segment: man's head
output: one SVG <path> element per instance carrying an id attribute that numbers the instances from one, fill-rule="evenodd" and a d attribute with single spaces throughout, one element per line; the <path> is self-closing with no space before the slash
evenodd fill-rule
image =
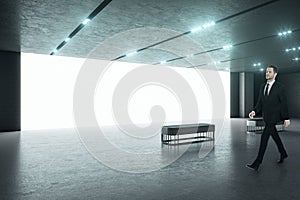
<path id="1" fill-rule="evenodd" d="M 271 81 L 275 79 L 277 75 L 278 69 L 276 66 L 272 65 L 271 65 L 267 67 L 266 70 L 266 79 L 269 81 Z"/>

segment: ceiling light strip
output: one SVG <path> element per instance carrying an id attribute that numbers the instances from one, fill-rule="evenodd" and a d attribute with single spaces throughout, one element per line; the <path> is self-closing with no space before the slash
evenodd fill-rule
<path id="1" fill-rule="evenodd" d="M 300 50 L 300 46 L 296 47 L 294 47 L 285 49 L 286 52 L 295 51 Z"/>
<path id="2" fill-rule="evenodd" d="M 247 57 L 234 58 L 220 61 L 220 63 L 224 63 L 232 61 L 240 60 L 245 59 L 252 58 L 255 56 L 245 56 Z"/>
<path id="3" fill-rule="evenodd" d="M 246 56 L 248 57 L 243 57 L 230 59 L 219 61 L 217 61 L 218 64 L 225 63 L 230 61 L 234 61 L 248 58 L 252 58 L 254 56 Z M 209 64 L 207 63 L 203 64 L 195 65 L 187 67 L 188 68 L 194 68 L 207 65 Z M 214 64 L 216 64 L 215 62 Z"/>
<path id="4" fill-rule="evenodd" d="M 223 47 L 219 47 L 221 48 L 217 48 L 205 51 L 197 53 L 194 54 L 194 56 L 207 53 L 217 51 L 223 49 Z"/>
<path id="5" fill-rule="evenodd" d="M 199 27 L 202 27 L 200 29 L 209 27 L 217 23 L 223 22 L 224 21 L 235 17 L 246 13 L 260 8 L 265 6 L 276 2 L 280 1 L 282 0 L 272 0 L 258 5 L 245 10 L 229 16 L 225 17 L 214 22 L 207 23 Z M 180 37 L 194 32 L 193 30 L 188 31 L 174 36 L 170 38 L 164 40 L 153 44 L 142 48 L 135 51 L 139 52 L 150 48 L 166 42 Z M 122 55 L 118 57 L 111 60 L 111 61 L 115 61 L 120 59 L 126 57 L 126 55 Z M 197 32 L 198 30 L 198 28 L 197 27 Z"/>
<path id="6" fill-rule="evenodd" d="M 180 34 L 170 38 L 164 40 L 153 44 L 143 48 L 136 50 L 136 52 L 139 52 L 150 48 L 158 45 L 165 42 L 172 40 L 187 34 L 187 32 Z M 126 53 L 125 55 L 122 55 L 118 57 L 111 60 L 112 61 L 118 60 L 124 57 L 126 57 Z"/>
<path id="7" fill-rule="evenodd" d="M 215 23 L 219 23 L 221 22 L 235 17 L 246 13 L 257 9 L 273 3 L 280 1 L 281 0 L 273 0 L 266 2 L 262 4 L 260 4 L 251 8 L 245 10 L 235 14 L 229 16 L 216 21 Z"/>
<path id="8" fill-rule="evenodd" d="M 192 54 L 194 55 L 194 56 L 207 53 L 216 51 L 220 50 L 225 49 L 224 47 L 228 46 L 228 47 L 230 46 L 230 49 L 237 46 L 258 41 L 266 39 L 273 38 L 278 36 L 278 34 L 274 34 L 272 35 L 263 37 L 242 42 L 230 45 L 227 45 L 226 46 L 213 49 L 197 53 Z M 185 59 L 183 58 L 188 58 L 188 56 L 180 56 L 182 57 L 171 58 L 173 59 L 166 60 L 166 62 L 170 62 L 176 60 Z M 294 33 L 300 31 L 300 29 L 296 29 L 292 31 Z M 153 63 L 153 65 L 156 65 L 161 63 L 159 62 L 157 63 Z M 226 50 L 228 50 L 227 48 Z"/>
<path id="9" fill-rule="evenodd" d="M 179 57 L 171 59 L 165 61 L 165 64 L 167 62 L 171 62 L 177 60 L 183 59 L 189 57 L 187 56 L 181 56 L 183 57 Z M 162 63 L 160 62 L 156 63 L 152 64 L 154 65 L 157 65 Z"/>
<path id="10" fill-rule="evenodd" d="M 198 65 L 187 67 L 190 68 L 198 68 L 209 64 L 205 63 L 204 64 L 200 64 Z"/>
<path id="11" fill-rule="evenodd" d="M 54 49 L 50 54 L 50 55 L 54 55 L 55 54 L 64 46 L 69 42 L 69 40 L 73 38 L 80 30 L 84 28 L 86 24 L 90 22 L 93 18 L 103 10 L 112 0 L 104 0 L 88 17 L 73 30 L 70 35 Z"/>

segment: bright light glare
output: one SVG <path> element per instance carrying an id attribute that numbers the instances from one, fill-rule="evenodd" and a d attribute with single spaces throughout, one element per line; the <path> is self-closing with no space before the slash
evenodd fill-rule
<path id="1" fill-rule="evenodd" d="M 74 123 L 73 108 L 73 93 L 77 77 L 83 64 L 85 59 L 56 56 L 21 53 L 21 127 L 22 131 L 29 130 L 71 128 L 75 127 Z M 181 121 L 181 108 L 176 96 L 164 87 L 150 85 L 149 87 L 144 87 L 134 93 L 128 106 L 128 112 L 134 123 L 139 124 L 149 123 L 149 115 L 151 107 L 157 105 L 163 106 L 166 116 L 166 123 Z M 95 115 L 99 124 L 104 125 L 116 125 L 114 116 L 112 114 L 112 107 L 111 103 L 116 86 L 125 75 L 129 73 L 134 69 L 141 66 L 141 64 L 119 62 L 115 62 L 105 73 L 101 79 L 95 93 L 94 105 Z M 212 116 L 213 106 L 209 88 L 207 88 L 206 82 L 194 69 L 178 68 L 170 67 L 173 69 L 188 82 L 195 95 L 199 111 L 198 121 L 209 121 Z M 229 118 L 230 104 L 230 72 L 219 72 L 224 87 L 225 99 L 217 99 L 221 102 L 226 101 L 226 118 Z M 96 60 L 97 66 L 101 66 L 105 67 L 108 61 Z M 160 70 L 170 66 L 158 67 L 154 65 L 155 69 L 159 75 Z M 147 80 L 147 74 L 142 74 Z M 175 85 L 182 83 L 174 83 L 174 87 L 178 87 Z M 173 77 L 167 77 L 169 80 Z"/>
<path id="2" fill-rule="evenodd" d="M 86 19 L 81 23 L 84 25 L 88 24 L 90 21 L 90 19 L 86 18 L 88 19 Z"/>
<path id="3" fill-rule="evenodd" d="M 67 42 L 71 39 L 68 37 L 63 41 Z"/>
<path id="4" fill-rule="evenodd" d="M 125 55 L 127 56 L 131 56 L 137 53 L 137 51 L 132 52 Z"/>
<path id="5" fill-rule="evenodd" d="M 233 46 L 231 44 L 223 46 L 223 49 L 226 50 L 230 50 Z"/>

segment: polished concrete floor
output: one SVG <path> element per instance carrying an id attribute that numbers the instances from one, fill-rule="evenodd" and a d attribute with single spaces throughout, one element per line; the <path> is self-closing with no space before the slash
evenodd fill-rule
<path id="1" fill-rule="evenodd" d="M 281 199 L 279 200 L 300 199 L 300 192 L 299 188 L 300 182 L 300 120 L 292 120 L 292 125 L 285 131 L 280 133 L 289 155 L 288 159 L 282 164 L 277 164 L 278 153 L 274 142 L 270 139 L 263 163 L 258 173 L 248 169 L 244 166 L 255 158 L 258 149 L 260 134 L 246 133 L 246 119 L 231 119 L 225 123 L 222 133 L 216 141 L 214 149 L 204 158 L 199 158 L 199 150 L 205 143 L 192 144 L 179 159 L 167 166 L 150 172 L 140 173 L 123 172 L 106 166 L 93 157 L 85 148 L 75 131 L 66 129 L 56 130 L 0 133 L 0 199 L 143 199 L 211 199 L 250 200 L 255 199 L 272 200 Z M 146 149 L 153 149 L 160 151 L 178 152 L 182 147 L 160 146 L 159 133 L 155 140 L 150 142 Z M 121 144 L 129 151 L 138 147 L 124 139 Z M 130 161 L 118 163 L 128 169 L 136 167 Z"/>

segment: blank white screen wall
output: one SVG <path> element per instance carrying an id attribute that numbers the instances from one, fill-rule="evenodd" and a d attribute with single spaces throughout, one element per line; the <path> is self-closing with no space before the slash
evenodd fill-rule
<path id="1" fill-rule="evenodd" d="M 74 87 L 79 71 L 86 59 L 21 53 L 21 130 L 28 130 L 71 128 L 75 126 L 73 116 L 73 95 Z M 166 116 L 166 123 L 170 123 L 181 122 L 181 116 L 182 112 L 180 104 L 176 96 L 164 87 L 162 87 L 158 84 L 147 84 L 133 91 L 128 101 L 128 105 L 123 105 L 128 107 L 128 113 L 133 123 L 143 125 L 150 123 L 150 111 L 153 106 L 158 105 L 164 108 Z M 112 112 L 112 97 L 116 86 L 123 77 L 132 70 L 141 66 L 140 64 L 120 62 L 115 62 L 105 73 L 99 82 L 95 94 L 95 103 L 94 108 L 97 119 L 100 125 L 114 125 L 115 121 Z M 174 70 L 188 82 L 195 95 L 198 105 L 198 119 L 193 119 L 195 122 L 204 120 L 209 121 L 212 116 L 212 107 L 210 91 L 202 77 L 192 69 L 173 67 L 170 69 Z M 226 108 L 225 118 L 229 118 L 230 86 L 230 72 L 219 72 L 225 92 Z M 160 69 L 168 66 L 153 66 L 160 74 Z M 99 66 L 104 68 L 107 66 L 102 66 L 104 62 L 99 60 Z"/>
<path id="2" fill-rule="evenodd" d="M 73 108 L 73 89 L 76 78 L 80 68 L 84 60 L 82 59 L 43 55 L 22 53 L 21 56 L 21 129 L 25 130 L 48 129 L 65 128 L 73 127 L 73 114 L 72 116 Z"/>

